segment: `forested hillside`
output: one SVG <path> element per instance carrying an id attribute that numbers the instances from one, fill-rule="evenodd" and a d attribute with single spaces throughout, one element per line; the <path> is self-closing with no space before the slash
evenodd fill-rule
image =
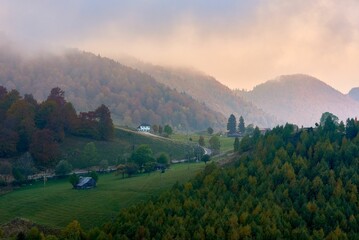
<path id="1" fill-rule="evenodd" d="M 238 95 L 251 102 L 265 111 L 276 116 L 284 121 L 296 124 L 299 126 L 314 126 L 315 121 L 318 121 L 323 112 L 330 112 L 334 114 L 344 121 L 348 118 L 353 118 L 359 115 L 359 103 L 348 96 L 343 94 L 320 80 L 310 76 L 301 74 L 284 75 L 255 87 L 252 91 L 236 91 Z"/>
<path id="2" fill-rule="evenodd" d="M 109 238 L 111 236 L 117 239 L 254 239 L 357 239 L 359 230 L 358 186 L 359 182 L 359 123 L 350 118 L 345 124 L 338 124 L 330 114 L 320 127 L 312 129 L 297 129 L 291 124 L 275 128 L 264 136 L 255 131 L 252 137 L 246 137 L 242 140 L 235 166 L 224 168 L 218 167 L 214 164 L 207 166 L 205 170 L 193 180 L 182 185 L 175 185 L 172 190 L 151 201 L 123 210 L 116 219 L 103 226 L 102 230 L 94 229 L 86 234 L 75 221 L 64 230 L 64 237 L 71 232 L 94 239 L 98 236 Z"/>
<path id="3" fill-rule="evenodd" d="M 359 181 L 359 123 L 353 119 L 348 119 L 346 125 L 336 122 L 334 115 L 322 115 L 326 117 L 319 127 L 300 130 L 289 124 L 275 128 L 263 136 L 256 129 L 251 137 L 247 136 L 241 142 L 235 162 L 225 168 L 210 164 L 194 179 L 182 185 L 177 184 L 171 190 L 152 200 L 121 211 L 117 218 L 106 224 L 100 229 L 96 228 L 86 232 L 82 230 L 78 222 L 74 221 L 65 228 L 59 238 L 64 239 L 70 236 L 77 236 L 81 239 L 96 239 L 100 236 L 104 239 L 266 239 L 357 239 L 359 231 L 358 185 Z"/>
<path id="4" fill-rule="evenodd" d="M 273 127 L 280 123 L 275 116 L 267 113 L 257 107 L 240 96 L 236 96 L 230 89 L 219 82 L 214 78 L 198 71 L 191 69 L 165 67 L 152 65 L 148 63 L 144 63 L 132 58 L 124 58 L 124 62 L 129 65 L 151 75 L 157 81 L 167 86 L 180 92 L 184 92 L 200 102 L 204 102 L 209 108 L 226 116 L 233 114 L 244 117 L 248 123 L 251 123 L 263 127 Z"/>
<path id="5" fill-rule="evenodd" d="M 74 106 L 77 111 L 87 111 L 103 104 L 109 107 L 115 123 L 124 125 L 137 126 L 142 123 L 169 125 L 184 129 L 205 129 L 210 126 L 216 127 L 224 125 L 225 119 L 222 115 L 211 110 L 204 104 L 199 103 L 185 93 L 179 93 L 157 82 L 150 76 L 106 58 L 89 53 L 80 52 L 76 50 L 69 50 L 62 54 L 52 54 L 32 55 L 25 57 L 13 50 L 11 52 L 6 45 L 0 48 L 0 84 L 9 89 L 17 89 L 22 94 L 31 92 L 37 100 L 44 100 L 52 87 L 58 86 L 66 92 L 67 98 Z"/>

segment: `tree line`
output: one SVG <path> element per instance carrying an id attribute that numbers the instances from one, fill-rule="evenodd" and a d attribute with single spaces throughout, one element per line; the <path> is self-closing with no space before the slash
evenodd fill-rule
<path id="1" fill-rule="evenodd" d="M 244 119 L 241 115 L 239 118 L 238 127 L 237 126 L 237 122 L 236 118 L 232 113 L 228 119 L 227 126 L 228 133 L 229 135 L 233 134 L 238 133 L 242 135 L 244 135 L 246 131 L 246 129 Z"/>
<path id="2" fill-rule="evenodd" d="M 22 97 L 17 90 L 8 91 L 5 87 L 0 85 L 0 158 L 10 158 L 18 157 L 29 151 L 30 156 L 26 155 L 20 161 L 27 162 L 30 157 L 34 158 L 35 167 L 41 170 L 55 166 L 61 155 L 59 144 L 64 141 L 66 135 L 72 135 L 107 141 L 113 137 L 114 133 L 114 127 L 108 107 L 104 105 L 99 106 L 95 111 L 83 112 L 77 114 L 71 102 L 66 101 L 64 91 L 57 87 L 53 88 L 45 101 L 37 102 L 31 94 L 26 94 Z M 11 162 L 1 161 L 1 165 L 7 165 Z M 24 170 L 31 168 L 28 165 Z"/>
<path id="3" fill-rule="evenodd" d="M 141 173 L 150 173 L 156 170 L 161 170 L 164 172 L 166 168 L 168 168 L 170 164 L 170 158 L 168 154 L 163 152 L 159 153 L 156 159 L 152 150 L 148 145 L 144 144 L 138 147 L 135 151 L 133 151 L 130 157 L 118 165 L 117 166 L 117 174 L 122 176 L 124 179 L 126 174 L 129 177 Z"/>

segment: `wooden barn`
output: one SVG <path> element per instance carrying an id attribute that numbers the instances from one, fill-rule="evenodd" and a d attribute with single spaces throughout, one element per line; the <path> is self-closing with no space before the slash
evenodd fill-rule
<path id="1" fill-rule="evenodd" d="M 95 179 L 94 179 L 91 177 L 80 177 L 78 184 L 76 184 L 75 188 L 78 189 L 90 189 L 96 187 L 96 183 Z"/>

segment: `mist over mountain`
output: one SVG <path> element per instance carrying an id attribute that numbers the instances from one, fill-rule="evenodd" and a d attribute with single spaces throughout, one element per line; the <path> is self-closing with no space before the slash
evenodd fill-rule
<path id="1" fill-rule="evenodd" d="M 276 116 L 280 119 L 284 119 L 288 122 L 296 124 L 299 126 L 312 126 L 319 121 L 322 113 L 326 112 L 330 112 L 338 116 L 340 120 L 345 121 L 348 117 L 352 118 L 359 115 L 359 103 L 348 96 L 343 94 L 321 81 L 311 76 L 300 74 L 294 75 L 284 75 L 257 86 L 251 91 L 236 91 L 237 94 L 261 108 L 265 111 Z"/>
<path id="2" fill-rule="evenodd" d="M 359 102 L 359 87 L 355 87 L 357 88 L 353 88 L 349 91 L 348 96 L 349 96 L 353 99 Z"/>
<path id="3" fill-rule="evenodd" d="M 203 130 L 210 126 L 215 127 L 223 127 L 225 123 L 224 116 L 210 109 L 204 104 L 198 102 L 188 95 L 171 89 L 156 81 L 149 75 L 121 64 L 110 59 L 75 50 L 69 50 L 61 54 L 43 54 L 24 57 L 19 53 L 3 45 L 0 49 L 0 84 L 9 89 L 17 89 L 21 94 L 32 93 L 36 99 L 41 100 L 46 98 L 50 89 L 57 86 L 64 90 L 66 99 L 72 102 L 77 111 L 87 111 L 102 104 L 107 105 L 111 111 L 115 123 L 124 125 L 135 126 L 143 122 L 151 124 L 169 124 L 178 129 L 184 129 Z"/>
<path id="4" fill-rule="evenodd" d="M 247 125 L 252 123 L 261 127 L 272 127 L 281 122 L 275 117 L 267 113 L 243 98 L 234 94 L 233 91 L 226 86 L 222 84 L 214 78 L 194 69 L 158 66 L 142 62 L 133 58 L 125 57 L 120 60 L 130 66 L 151 75 L 155 80 L 167 86 L 180 92 L 183 92 L 191 96 L 195 99 L 206 104 L 212 110 L 221 113 L 228 118 L 229 115 L 233 113 L 236 117 L 243 116 Z"/>

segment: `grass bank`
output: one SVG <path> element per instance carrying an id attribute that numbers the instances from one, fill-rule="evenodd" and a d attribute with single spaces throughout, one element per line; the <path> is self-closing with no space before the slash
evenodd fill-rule
<path id="1" fill-rule="evenodd" d="M 164 173 L 157 172 L 123 179 L 119 176 L 112 174 L 100 175 L 97 188 L 89 190 L 73 190 L 67 179 L 61 180 L 55 180 L 47 182 L 45 186 L 40 182 L 31 186 L 25 187 L 1 196 L 0 197 L 0 224 L 7 222 L 16 217 L 26 218 L 37 223 L 55 227 L 63 227 L 76 218 L 85 229 L 92 227 L 98 226 L 110 220 L 117 215 L 120 209 L 136 204 L 158 194 L 164 190 L 171 188 L 177 181 L 182 183 L 193 177 L 206 166 L 204 163 L 194 163 L 190 164 L 182 164 L 174 165 Z"/>

